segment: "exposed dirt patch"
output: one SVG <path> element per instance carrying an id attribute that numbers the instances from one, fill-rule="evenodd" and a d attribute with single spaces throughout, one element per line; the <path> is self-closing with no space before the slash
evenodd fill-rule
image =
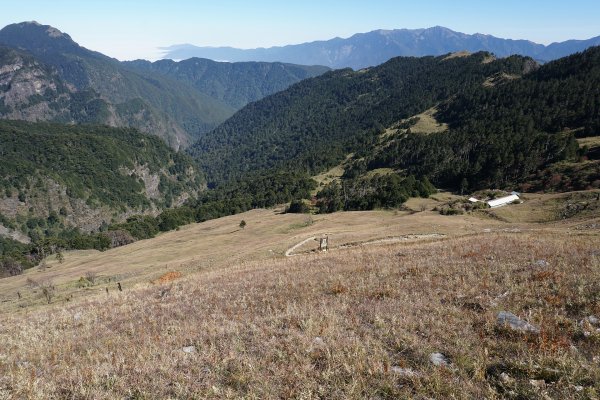
<path id="1" fill-rule="evenodd" d="M 460 51 L 452 53 L 443 59 L 443 61 L 450 60 L 450 59 L 466 57 L 471 56 L 469 55 L 473 54 L 468 51 Z"/>
<path id="2" fill-rule="evenodd" d="M 182 273 L 178 271 L 172 271 L 164 274 L 154 281 L 151 283 L 158 284 L 165 284 L 171 282 L 180 278 L 184 276 L 183 275 Z"/>

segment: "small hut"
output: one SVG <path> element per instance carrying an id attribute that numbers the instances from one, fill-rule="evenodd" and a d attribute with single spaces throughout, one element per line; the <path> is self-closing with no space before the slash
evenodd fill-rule
<path id="1" fill-rule="evenodd" d="M 512 202 L 520 200 L 518 195 L 514 194 L 510 194 L 512 195 L 501 197 L 496 199 L 490 200 L 487 202 L 488 204 L 491 208 L 495 208 L 503 206 L 512 203 Z"/>

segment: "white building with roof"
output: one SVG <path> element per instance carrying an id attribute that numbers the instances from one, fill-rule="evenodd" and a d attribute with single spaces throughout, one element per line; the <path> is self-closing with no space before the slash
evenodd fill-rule
<path id="1" fill-rule="evenodd" d="M 495 208 L 503 206 L 512 203 L 512 202 L 520 200 L 519 196 L 516 194 L 511 194 L 511 195 L 487 201 L 487 203 L 491 208 Z"/>

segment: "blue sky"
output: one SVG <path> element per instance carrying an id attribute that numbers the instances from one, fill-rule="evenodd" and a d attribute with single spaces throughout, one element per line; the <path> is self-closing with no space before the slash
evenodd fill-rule
<path id="1" fill-rule="evenodd" d="M 140 58 L 155 59 L 161 56 L 157 48 L 174 44 L 189 43 L 201 46 L 230 46 L 244 48 L 263 47 L 350 36 L 355 33 L 371 31 L 376 29 L 423 28 L 439 25 L 465 33 L 485 33 L 504 38 L 527 39 L 546 44 L 569 39 L 584 39 L 600 35 L 600 0 L 582 0 L 561 1 L 515 0 L 492 1 L 484 0 L 437 0 L 433 1 L 377 0 L 314 1 L 258 0 L 241 1 L 237 0 L 173 0 L 167 1 L 147 0 L 143 1 L 123 0 L 1 0 L 0 27 L 11 23 L 34 20 L 53 26 L 71 35 L 74 40 L 84 46 L 122 60 Z"/>

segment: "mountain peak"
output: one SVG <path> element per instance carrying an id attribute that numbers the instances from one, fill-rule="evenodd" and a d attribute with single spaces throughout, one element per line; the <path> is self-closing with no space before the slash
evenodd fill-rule
<path id="1" fill-rule="evenodd" d="M 72 41 L 71 37 L 69 35 L 62 32 L 58 29 L 52 26 L 48 25 L 43 25 L 36 21 L 27 21 L 23 22 L 9 25 L 2 29 L 0 32 L 6 31 L 10 32 L 33 35 L 40 35 L 55 39 L 58 38 L 63 38 L 67 40 Z"/>
<path id="2" fill-rule="evenodd" d="M 430 27 L 429 30 L 439 31 L 443 31 L 447 32 L 447 31 L 451 32 L 455 32 L 450 29 L 443 26 L 437 25 L 436 26 Z"/>
<path id="3" fill-rule="evenodd" d="M 65 35 L 64 33 L 63 33 L 59 30 L 55 28 L 50 26 L 46 31 L 47 34 L 51 37 L 61 37 Z"/>
<path id="4" fill-rule="evenodd" d="M 380 64 L 393 57 L 402 56 L 421 56 L 430 55 L 437 56 L 460 51 L 478 52 L 485 51 L 492 53 L 499 57 L 505 57 L 515 54 L 526 55 L 538 60 L 548 61 L 581 51 L 591 46 L 600 45 L 600 40 L 595 38 L 577 41 L 568 41 L 547 46 L 526 40 L 516 39 L 505 39 L 486 34 L 468 34 L 437 25 L 432 27 L 415 29 L 382 29 L 361 33 L 357 33 L 347 38 L 316 41 L 280 47 L 253 49 L 217 48 L 189 46 L 165 47 L 163 58 L 182 59 L 197 57 L 234 62 L 243 61 L 277 61 L 290 63 L 314 65 L 323 65 L 333 68 L 346 68 L 361 69 Z"/>
<path id="5" fill-rule="evenodd" d="M 8 25 L 0 30 L 0 42 L 9 46 L 27 50 L 35 54 L 41 52 L 53 51 L 66 52 L 71 52 L 79 50 L 80 46 L 67 34 L 52 26 L 48 25 L 43 25 L 36 21 L 29 21 Z"/>
<path id="6" fill-rule="evenodd" d="M 0 30 L 0 44 L 4 44 L 11 47 L 25 50 L 37 56 L 44 54 L 65 55 L 65 54 L 84 55 L 89 55 L 94 53 L 78 45 L 69 35 L 50 25 L 43 25 L 36 21 L 29 21 L 8 25 Z"/>

